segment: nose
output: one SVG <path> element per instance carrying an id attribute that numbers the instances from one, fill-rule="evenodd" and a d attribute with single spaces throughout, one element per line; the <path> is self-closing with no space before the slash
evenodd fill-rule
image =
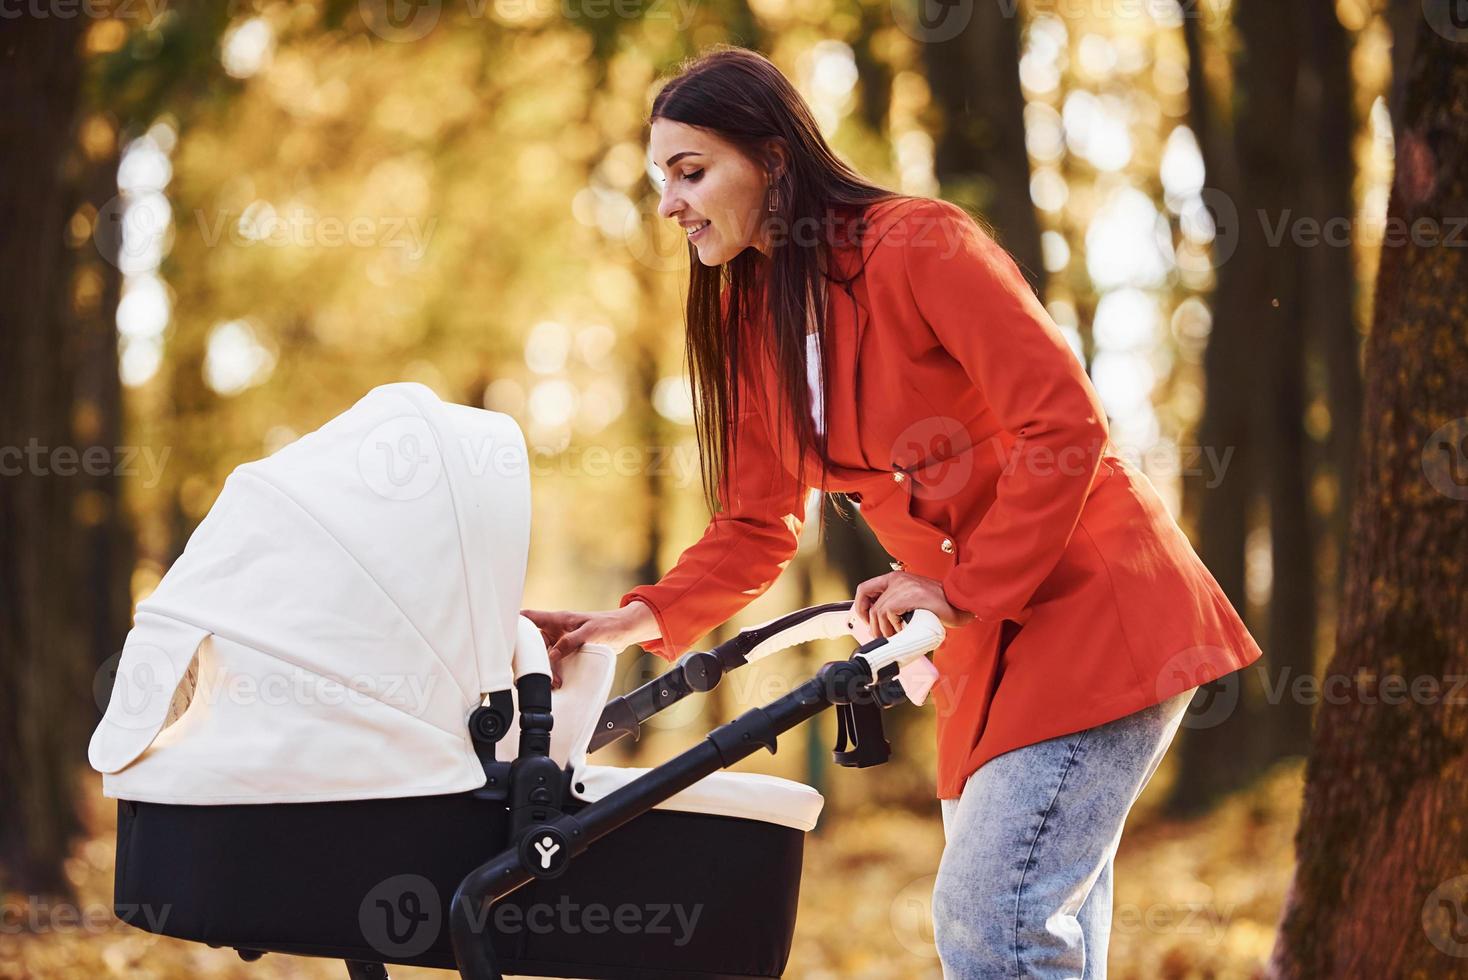
<path id="1" fill-rule="evenodd" d="M 673 181 L 669 180 L 665 184 L 660 196 L 657 212 L 661 218 L 670 218 L 682 208 L 682 203 Z"/>

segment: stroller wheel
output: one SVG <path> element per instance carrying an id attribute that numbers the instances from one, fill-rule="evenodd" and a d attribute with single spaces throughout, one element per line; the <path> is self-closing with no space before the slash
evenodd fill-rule
<path id="1" fill-rule="evenodd" d="M 245 962 L 253 962 L 257 961 L 263 957 L 264 951 L 256 949 L 246 948 L 236 948 L 237 955 Z"/>
<path id="2" fill-rule="evenodd" d="M 352 960 L 346 960 L 346 964 L 350 980 L 388 980 L 388 973 L 385 966 L 381 963 Z"/>

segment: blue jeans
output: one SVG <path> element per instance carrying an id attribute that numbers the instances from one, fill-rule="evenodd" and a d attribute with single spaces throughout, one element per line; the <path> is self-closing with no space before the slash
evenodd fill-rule
<path id="1" fill-rule="evenodd" d="M 1101 980 L 1104 976 L 1111 924 L 1113 861 L 1127 813 L 1161 762 L 1196 688 L 1111 722 L 1006 752 L 982 765 L 966 782 L 958 799 L 940 800 L 946 840 L 932 896 L 934 937 L 945 980 L 992 978 Z"/>

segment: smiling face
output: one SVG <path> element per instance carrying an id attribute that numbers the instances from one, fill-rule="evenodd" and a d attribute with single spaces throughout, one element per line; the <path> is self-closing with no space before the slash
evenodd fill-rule
<path id="1" fill-rule="evenodd" d="M 700 263 L 708 267 L 725 264 L 751 246 L 769 256 L 769 247 L 762 227 L 766 210 L 767 192 L 770 176 L 762 165 L 753 160 L 732 143 L 706 130 L 660 117 L 651 122 L 649 150 L 653 161 L 665 178 L 658 210 L 659 216 L 677 221 L 685 234 L 689 232 Z"/>

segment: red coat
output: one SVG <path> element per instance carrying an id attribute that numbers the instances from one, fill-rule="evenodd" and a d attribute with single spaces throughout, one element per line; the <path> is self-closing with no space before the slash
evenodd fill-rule
<path id="1" fill-rule="evenodd" d="M 1262 653 L 1148 480 L 1110 447 L 1105 412 L 1080 363 L 1008 255 L 961 208 L 939 200 L 906 198 L 871 207 L 863 246 L 837 249 L 836 264 L 846 279 L 866 260 L 864 273 L 847 289 L 833 284 L 828 305 L 832 366 L 827 374 L 828 488 L 850 493 L 879 542 L 909 571 L 940 580 L 949 603 L 978 617 L 950 633 L 936 654 L 937 796 L 957 797 L 968 774 L 1005 751 L 1116 719 L 1250 664 Z M 653 607 L 662 637 L 645 648 L 671 661 L 766 590 L 794 556 L 808 489 L 796 481 L 793 439 L 776 448 L 772 411 L 746 397 L 734 430 L 743 463 L 734 469 L 734 496 L 659 582 L 627 591 L 619 605 L 637 598 Z M 764 359 L 764 392 L 773 390 L 773 364 Z"/>

